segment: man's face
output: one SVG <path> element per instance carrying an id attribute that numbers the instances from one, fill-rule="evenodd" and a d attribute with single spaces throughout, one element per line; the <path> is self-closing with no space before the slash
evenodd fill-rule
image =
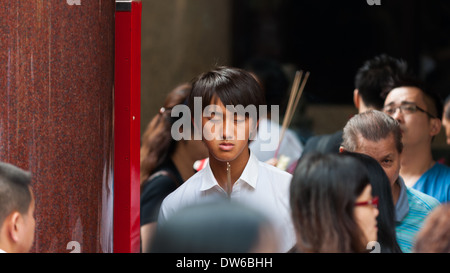
<path id="1" fill-rule="evenodd" d="M 392 133 L 385 138 L 378 141 L 374 141 L 368 140 L 363 137 L 359 134 L 358 141 L 358 148 L 354 152 L 365 154 L 370 156 L 377 160 L 386 173 L 390 181 L 392 187 L 399 176 L 400 168 L 400 163 L 401 155 L 396 148 L 395 139 Z"/>
<path id="2" fill-rule="evenodd" d="M 433 128 L 433 123 L 439 120 L 434 119 L 436 121 L 431 122 L 432 118 L 429 117 L 428 114 L 422 111 L 418 110 L 412 113 L 407 113 L 407 111 L 397 109 L 392 113 L 388 113 L 399 122 L 403 137 L 402 141 L 406 149 L 410 146 L 427 144 L 431 143 L 432 137 L 438 133 L 440 133 Z M 403 105 L 415 105 L 428 112 L 430 112 L 424 100 L 422 91 L 415 87 L 400 87 L 392 90 L 386 98 L 384 106 L 387 107 L 397 107 Z"/>
<path id="3" fill-rule="evenodd" d="M 212 104 L 208 107 L 210 111 L 204 110 L 208 113 L 202 116 L 203 141 L 207 146 L 211 156 L 220 161 L 225 162 L 231 162 L 241 155 L 244 150 L 248 148 L 248 144 L 250 131 L 254 126 L 251 119 L 243 115 L 238 115 L 232 112 L 228 111 L 221 101 L 217 100 L 215 104 Z"/>

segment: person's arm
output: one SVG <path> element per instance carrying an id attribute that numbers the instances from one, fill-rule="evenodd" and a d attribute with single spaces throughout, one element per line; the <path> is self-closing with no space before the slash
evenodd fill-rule
<path id="1" fill-rule="evenodd" d="M 156 230 L 157 224 L 157 222 L 151 222 L 149 223 L 144 225 L 140 227 L 141 237 L 141 249 L 142 253 L 149 253 L 153 238 L 154 235 Z"/>
<path id="2" fill-rule="evenodd" d="M 145 253 L 150 251 L 151 244 L 153 240 L 156 231 L 157 223 L 159 222 L 158 218 L 158 214 L 160 210 L 161 204 L 166 196 L 176 189 L 176 183 L 172 179 L 172 178 L 166 175 L 161 175 L 156 177 L 145 186 L 141 194 L 140 211 L 141 209 L 141 226 L 140 230 L 141 236 L 141 252 Z"/>

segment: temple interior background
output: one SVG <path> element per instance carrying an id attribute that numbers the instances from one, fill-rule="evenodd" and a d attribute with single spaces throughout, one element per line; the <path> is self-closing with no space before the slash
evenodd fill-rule
<path id="1" fill-rule="evenodd" d="M 286 0 L 165 0 L 144 0 L 143 4 L 142 31 L 142 84 L 141 135 L 149 121 L 158 111 L 167 93 L 179 83 L 189 81 L 198 74 L 217 65 L 243 66 L 250 59 L 260 57 L 274 59 L 284 65 L 292 83 L 293 71 L 303 69 L 311 73 L 292 125 L 304 140 L 313 134 L 331 133 L 343 127 L 350 116 L 357 113 L 352 100 L 355 73 L 364 61 L 382 53 L 406 60 L 413 71 L 440 93 L 443 98 L 450 92 L 450 37 L 448 33 L 450 26 L 450 1 L 424 1 L 416 0 L 380 1 L 381 5 L 369 5 L 367 0 L 340 1 L 332 0 L 310 1 Z M 448 153 L 443 130 L 432 143 L 436 153 Z"/>

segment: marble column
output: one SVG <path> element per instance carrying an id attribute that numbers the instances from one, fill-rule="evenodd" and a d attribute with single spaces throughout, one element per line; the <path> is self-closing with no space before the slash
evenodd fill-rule
<path id="1" fill-rule="evenodd" d="M 112 229 L 113 121 L 114 51 L 114 23 L 115 1 L 111 0 L 7 0 L 0 3 L 0 160 L 14 164 L 31 172 L 33 176 L 32 185 L 36 200 L 36 232 L 32 252 L 112 252 Z"/>

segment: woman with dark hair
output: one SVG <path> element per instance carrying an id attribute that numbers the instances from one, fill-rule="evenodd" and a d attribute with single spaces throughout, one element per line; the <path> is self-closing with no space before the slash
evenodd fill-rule
<path id="1" fill-rule="evenodd" d="M 173 123 L 179 119 L 171 116 L 172 109 L 178 105 L 186 105 L 191 89 L 190 84 L 183 84 L 175 88 L 172 92 L 168 94 L 163 106 L 157 115 L 152 119 L 143 135 L 140 153 L 140 169 L 141 191 L 140 203 L 142 251 L 147 250 L 156 227 L 156 222 L 161 204 L 165 197 L 172 192 L 185 181 L 194 174 L 193 164 L 197 160 L 208 157 L 208 152 L 201 140 L 193 140 L 182 139 L 177 141 L 173 138 L 171 130 Z"/>
<path id="2" fill-rule="evenodd" d="M 368 174 L 366 168 L 357 160 L 348 156 L 340 156 L 336 154 L 321 154 L 311 153 L 302 157 L 294 173 L 290 188 L 290 200 L 292 215 L 297 237 L 296 251 L 311 253 L 335 253 L 368 252 L 366 248 L 368 243 L 377 240 L 377 229 L 376 218 L 378 214 L 377 204 L 378 198 L 372 197 Z"/>
<path id="3" fill-rule="evenodd" d="M 377 236 L 381 249 L 381 253 L 402 253 L 397 241 L 395 229 L 396 226 L 395 221 L 395 208 L 393 203 L 390 182 L 384 170 L 378 162 L 377 160 L 365 154 L 344 151 L 340 155 L 351 156 L 359 160 L 366 168 L 368 172 L 370 183 L 372 187 L 372 194 L 379 197 L 379 202 L 378 206 L 379 214 L 377 218 L 378 230 Z"/>

